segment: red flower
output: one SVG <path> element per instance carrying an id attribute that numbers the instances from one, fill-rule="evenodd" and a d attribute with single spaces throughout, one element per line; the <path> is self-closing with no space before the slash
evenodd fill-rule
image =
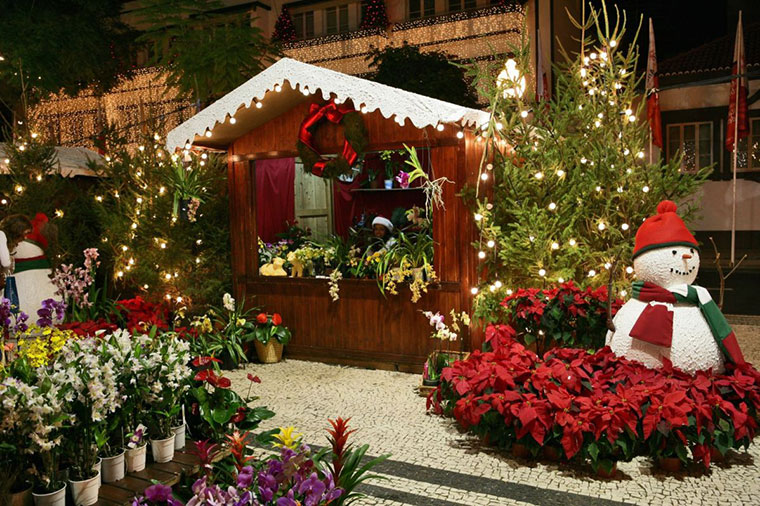
<path id="1" fill-rule="evenodd" d="M 252 375 L 254 374 L 248 373 L 247 376 L 247 378 L 251 381 L 255 383 L 261 383 L 261 379 L 257 376 Z"/>
<path id="2" fill-rule="evenodd" d="M 267 315 L 264 313 L 259 313 L 256 318 L 257 322 L 261 324 L 263 324 L 267 323 L 268 319 Z"/>
<path id="3" fill-rule="evenodd" d="M 229 378 L 225 377 L 218 377 L 217 383 L 215 386 L 226 389 L 231 387 L 231 381 Z"/>
<path id="4" fill-rule="evenodd" d="M 204 366 L 212 362 L 222 363 L 222 361 L 216 357 L 208 356 L 199 356 L 192 360 L 192 365 L 196 367 Z"/>
<path id="5" fill-rule="evenodd" d="M 272 322 L 274 326 L 277 326 L 281 324 L 282 323 L 282 319 L 279 313 L 274 313 L 272 317 Z"/>
<path id="6" fill-rule="evenodd" d="M 236 424 L 242 422 L 246 417 L 246 408 L 241 406 L 236 412 L 230 420 L 231 423 L 235 423 Z M 223 378 L 221 379 L 225 379 L 227 378 Z"/>

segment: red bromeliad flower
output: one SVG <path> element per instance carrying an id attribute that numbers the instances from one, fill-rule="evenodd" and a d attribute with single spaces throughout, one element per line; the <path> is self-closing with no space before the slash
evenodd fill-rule
<path id="1" fill-rule="evenodd" d="M 202 441 L 198 441 L 194 442 L 194 448 L 191 448 L 190 452 L 198 458 L 201 469 L 203 469 L 207 477 L 210 476 L 213 469 L 213 460 L 217 454 L 219 448 L 217 444 L 210 443 L 210 440 L 206 440 Z"/>
<path id="2" fill-rule="evenodd" d="M 348 424 L 350 418 L 343 420 L 340 416 L 337 420 L 327 419 L 332 426 L 332 429 L 326 429 L 329 435 L 327 440 L 331 443 L 333 457 L 332 468 L 332 474 L 336 482 L 340 476 L 346 451 L 349 449 L 348 437 L 356 431 L 356 429 L 348 430 Z"/>
<path id="3" fill-rule="evenodd" d="M 257 322 L 261 324 L 263 324 L 267 323 L 268 319 L 267 315 L 264 313 L 259 313 L 256 318 Z"/>
<path id="4" fill-rule="evenodd" d="M 225 436 L 229 442 L 229 449 L 234 459 L 235 467 L 239 473 L 250 462 L 255 460 L 254 455 L 245 455 L 248 451 L 247 446 L 249 439 L 252 439 L 250 432 L 246 431 L 241 434 L 237 429 L 233 433 Z M 234 423 L 239 423 L 232 418 Z"/>

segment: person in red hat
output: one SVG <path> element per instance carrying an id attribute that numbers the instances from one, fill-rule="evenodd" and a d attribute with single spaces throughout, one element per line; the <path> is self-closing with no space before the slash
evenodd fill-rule
<path id="1" fill-rule="evenodd" d="M 633 251 L 634 269 L 637 280 L 633 284 L 632 298 L 623 306 L 614 319 L 615 331 L 608 334 L 607 343 L 617 355 L 639 361 L 650 367 L 660 366 L 663 357 L 668 358 L 675 367 L 692 374 L 699 370 L 722 371 L 725 359 L 738 364 L 745 362 L 733 332 L 718 307 L 705 288 L 693 285 L 698 273 L 700 260 L 698 243 L 677 213 L 676 203 L 666 200 L 658 205 L 656 215 L 646 219 L 637 232 Z"/>
<path id="2" fill-rule="evenodd" d="M 51 280 L 52 266 L 45 252 L 56 235 L 55 227 L 49 223 L 48 217 L 44 213 L 39 213 L 31 221 L 32 229 L 18 245 L 13 253 L 15 264 L 14 275 L 18 289 L 19 302 L 20 309 L 34 319 L 38 309 L 42 308 L 42 301 L 49 299 L 62 299 L 56 293 L 57 289 Z"/>

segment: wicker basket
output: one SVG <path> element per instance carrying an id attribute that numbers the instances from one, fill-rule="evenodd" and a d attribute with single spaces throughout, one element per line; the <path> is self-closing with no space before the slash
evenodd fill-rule
<path id="1" fill-rule="evenodd" d="M 259 361 L 263 363 L 276 363 L 280 361 L 282 357 L 283 345 L 275 339 L 270 339 L 266 346 L 257 340 L 254 341 L 255 347 Z"/>

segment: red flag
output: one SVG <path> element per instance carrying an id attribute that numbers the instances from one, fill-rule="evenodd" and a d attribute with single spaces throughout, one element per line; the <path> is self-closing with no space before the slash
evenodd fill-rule
<path id="1" fill-rule="evenodd" d="M 652 143 L 662 149 L 663 147 L 661 113 L 659 102 L 659 82 L 656 56 L 655 41 L 652 19 L 650 17 L 649 22 L 649 48 L 646 78 L 647 114 L 647 118 L 651 129 Z"/>
<path id="2" fill-rule="evenodd" d="M 733 151 L 735 142 L 749 135 L 747 99 L 748 83 L 746 75 L 746 70 L 742 21 L 740 11 L 737 28 L 733 61 L 732 68 L 732 75 L 735 76 L 731 81 L 729 107 L 727 131 L 725 147 L 728 151 Z M 736 140 L 734 137 L 736 132 Z"/>
<path id="3" fill-rule="evenodd" d="M 536 93 L 536 101 L 549 101 L 549 91 L 548 80 L 545 68 L 540 35 L 539 31 L 537 29 L 536 34 Z"/>

